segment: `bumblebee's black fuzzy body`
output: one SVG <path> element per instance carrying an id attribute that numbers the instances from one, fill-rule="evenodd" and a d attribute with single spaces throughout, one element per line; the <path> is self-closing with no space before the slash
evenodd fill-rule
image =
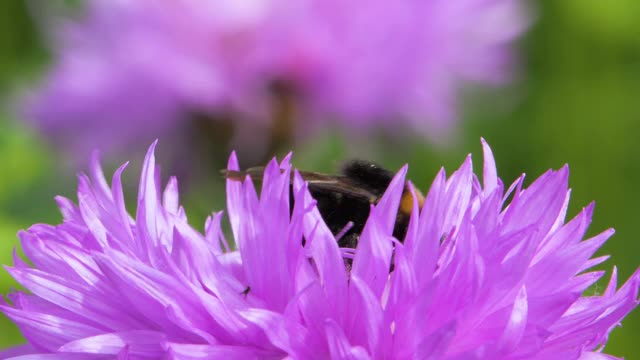
<path id="1" fill-rule="evenodd" d="M 312 195 L 317 201 L 318 210 L 334 235 L 340 233 L 352 221 L 352 226 L 339 240 L 339 247 L 355 248 L 361 233 L 368 218 L 372 203 L 368 199 L 334 191 L 326 191 L 321 187 L 315 187 L 310 185 L 309 188 Z M 355 187 L 367 190 L 377 199 L 381 197 L 393 179 L 394 173 L 370 161 L 360 160 L 353 160 L 348 162 L 342 167 L 340 175 L 347 187 Z"/>
<path id="2" fill-rule="evenodd" d="M 371 206 L 378 202 L 392 181 L 394 173 L 373 162 L 364 160 L 351 160 L 342 167 L 340 173 L 336 175 L 329 175 L 312 172 L 299 171 L 301 175 L 308 184 L 308 189 L 317 202 L 318 209 L 325 222 L 334 235 L 340 234 L 338 241 L 339 247 L 355 248 L 369 216 Z M 413 198 L 408 182 L 403 193 L 402 202 L 396 220 L 393 236 L 400 241 L 404 240 L 408 225 L 411 206 Z M 244 171 L 225 171 L 226 178 L 241 180 L 246 176 L 250 176 L 255 180 L 260 180 L 265 168 L 254 168 Z M 415 192 L 421 205 L 422 195 L 416 190 Z M 293 209 L 293 190 L 291 196 L 291 209 Z M 351 226 L 345 233 L 346 226 Z"/>

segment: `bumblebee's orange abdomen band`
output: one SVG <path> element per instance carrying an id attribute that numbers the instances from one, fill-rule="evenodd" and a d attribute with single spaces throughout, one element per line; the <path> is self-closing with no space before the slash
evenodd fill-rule
<path id="1" fill-rule="evenodd" d="M 407 184 L 403 193 L 400 204 L 399 208 L 399 212 L 407 215 L 411 214 L 413 207 L 413 198 L 411 190 L 412 188 L 417 198 L 418 203 L 418 207 L 421 209 L 424 203 L 424 197 L 422 193 L 415 187 L 409 184 Z"/>

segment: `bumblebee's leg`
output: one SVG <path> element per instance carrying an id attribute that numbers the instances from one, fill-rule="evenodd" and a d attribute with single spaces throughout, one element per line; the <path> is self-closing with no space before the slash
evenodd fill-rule
<path id="1" fill-rule="evenodd" d="M 338 244 L 340 247 L 345 248 L 350 248 L 355 249 L 357 246 L 359 238 L 359 234 L 355 233 L 352 232 L 345 235 L 341 238 L 339 239 Z"/>

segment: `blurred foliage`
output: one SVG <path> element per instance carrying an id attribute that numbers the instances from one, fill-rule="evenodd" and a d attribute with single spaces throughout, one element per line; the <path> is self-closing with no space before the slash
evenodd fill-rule
<path id="1" fill-rule="evenodd" d="M 18 243 L 16 236 L 16 230 L 21 226 L 13 221 L 6 220 L 0 217 L 0 242 L 0 264 L 12 264 L 12 254 Z M 0 344 L 0 349 L 21 342 L 22 339 L 15 325 L 3 316 L 0 319 Z M 8 293 L 10 289 L 18 287 L 6 271 L 0 272 L 0 291 L 4 294 Z"/>
<path id="2" fill-rule="evenodd" d="M 492 147 L 497 160 L 500 176 L 508 183 L 525 171 L 529 182 L 550 167 L 557 168 L 569 162 L 571 173 L 570 182 L 573 189 L 570 216 L 594 199 L 597 203 L 591 235 L 614 226 L 618 232 L 599 253 L 612 255 L 612 259 L 603 265 L 607 271 L 617 263 L 621 280 L 627 278 L 640 263 L 640 242 L 637 225 L 639 215 L 640 193 L 636 185 L 640 183 L 640 143 L 637 139 L 640 133 L 640 6 L 638 0 L 618 0 L 611 2 L 595 0 L 546 0 L 531 4 L 537 9 L 537 20 L 521 47 L 523 70 L 521 80 L 508 89 L 473 95 L 464 109 L 461 138 L 444 148 L 436 148 L 417 139 L 399 141 L 379 136 L 367 139 L 356 136 L 337 135 L 331 131 L 295 148 L 294 163 L 303 168 L 331 172 L 342 158 L 357 155 L 374 159 L 392 168 L 397 168 L 407 161 L 410 165 L 410 176 L 419 187 L 426 188 L 440 166 L 445 166 L 449 173 L 456 169 L 468 153 L 474 153 L 476 170 L 480 170 L 481 158 L 479 138 L 484 136 Z M 0 117 L 0 158 L 2 162 L 0 181 L 0 257 L 3 263 L 11 263 L 11 252 L 17 243 L 15 232 L 36 222 L 58 222 L 59 218 L 52 198 L 57 192 L 73 198 L 74 178 L 55 167 L 56 157 L 32 134 L 10 116 L 8 100 Z M 23 85 L 48 60 L 22 0 L 4 0 L 0 14 L 0 93 L 11 99 L 8 89 Z M 200 226 L 206 213 L 225 207 L 221 181 L 215 179 L 214 184 L 201 184 L 190 188 L 186 195 L 186 207 L 190 217 Z M 640 310 L 625 319 L 624 330 L 614 331 L 607 347 L 609 353 L 632 359 L 639 358 L 637 340 L 640 336 Z M 0 318 L 0 348 L 19 342 L 16 329 L 4 318 Z M 0 288 L 4 294 L 14 283 L 3 272 L 0 276 Z M 137 177 L 138 164 L 132 164 L 128 172 Z"/>
<path id="3" fill-rule="evenodd" d="M 20 78 L 28 76 L 37 65 L 42 63 L 46 60 L 46 56 L 44 52 L 33 21 L 27 11 L 27 3 L 23 0 L 4 0 L 0 6 L 0 93 L 7 92 L 7 85 L 12 83 Z"/>

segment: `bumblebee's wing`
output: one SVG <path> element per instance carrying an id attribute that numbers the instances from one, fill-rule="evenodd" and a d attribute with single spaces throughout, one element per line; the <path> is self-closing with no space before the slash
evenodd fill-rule
<path id="1" fill-rule="evenodd" d="M 329 192 L 338 193 L 351 198 L 363 200 L 373 204 L 379 200 L 379 197 L 371 191 L 359 185 L 349 178 L 345 176 L 335 175 L 328 175 L 319 173 L 300 171 L 299 173 L 307 183 L 311 192 Z"/>
<path id="2" fill-rule="evenodd" d="M 243 171 L 237 170 L 232 170 L 224 169 L 219 172 L 227 179 L 239 181 L 244 181 L 248 175 L 253 181 L 262 181 L 263 176 L 265 168 L 263 167 L 253 167 Z"/>
<path id="3" fill-rule="evenodd" d="M 376 203 L 379 197 L 372 192 L 364 188 L 359 186 L 352 180 L 347 177 L 338 175 L 331 175 L 314 172 L 303 171 L 299 171 L 300 174 L 307 183 L 311 192 L 338 193 L 356 199 L 360 199 L 372 203 Z M 248 176 L 254 181 L 262 181 L 264 171 L 264 167 L 253 167 L 244 171 L 228 170 L 222 170 L 221 173 L 228 179 L 239 181 L 243 181 Z"/>

